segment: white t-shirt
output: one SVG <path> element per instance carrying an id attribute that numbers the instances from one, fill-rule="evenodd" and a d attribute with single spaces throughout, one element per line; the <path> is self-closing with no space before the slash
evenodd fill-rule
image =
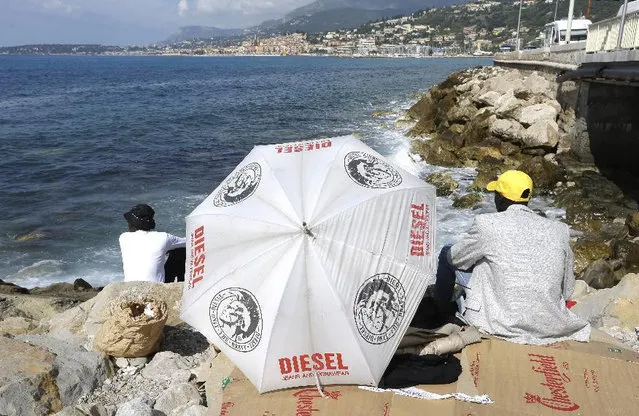
<path id="1" fill-rule="evenodd" d="M 164 282 L 164 265 L 166 252 L 176 248 L 185 247 L 186 243 L 186 239 L 163 232 L 138 230 L 134 232 L 125 232 L 119 237 L 119 241 L 121 250 L 124 274 L 124 281 L 137 281 Z"/>

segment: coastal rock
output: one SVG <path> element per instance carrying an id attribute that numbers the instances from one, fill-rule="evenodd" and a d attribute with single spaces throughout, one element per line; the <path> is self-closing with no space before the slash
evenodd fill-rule
<path id="1" fill-rule="evenodd" d="M 145 400 L 141 398 L 135 398 L 119 406 L 115 416 L 154 416 L 154 412 L 151 405 Z"/>
<path id="2" fill-rule="evenodd" d="M 198 390 L 193 384 L 187 383 L 181 383 L 173 385 L 160 395 L 156 401 L 154 408 L 154 410 L 159 411 L 167 415 L 177 414 L 176 410 L 181 407 L 197 405 L 202 404 L 202 399 Z"/>
<path id="3" fill-rule="evenodd" d="M 611 248 L 603 242 L 585 240 L 574 242 L 572 247 L 574 255 L 574 271 L 576 275 L 580 275 L 588 266 L 591 263 L 597 260 L 602 259 L 606 260 L 611 258 L 612 252 Z"/>
<path id="4" fill-rule="evenodd" d="M 524 160 L 517 168 L 527 173 L 533 180 L 533 193 L 544 193 L 541 191 L 546 191 L 554 189 L 556 183 L 564 178 L 564 172 L 561 167 L 541 157 L 535 157 Z"/>
<path id="5" fill-rule="evenodd" d="M 207 407 L 200 405 L 185 405 L 174 409 L 170 416 L 205 416 L 210 415 L 209 410 Z"/>
<path id="6" fill-rule="evenodd" d="M 581 277 L 581 279 L 594 289 L 601 289 L 613 287 L 617 283 L 615 279 L 613 268 L 607 260 L 599 259 L 587 265 Z"/>
<path id="7" fill-rule="evenodd" d="M 508 92 L 500 97 L 497 102 L 494 111 L 499 117 L 506 118 L 511 118 L 516 114 L 517 110 L 526 104 L 526 102 L 518 98 L 514 95 L 512 91 L 508 91 Z"/>
<path id="8" fill-rule="evenodd" d="M 524 145 L 530 147 L 539 147 L 541 146 L 554 148 L 558 144 L 559 138 L 559 129 L 557 123 L 551 119 L 541 120 L 535 122 L 525 129 L 525 130 L 521 136 Z"/>
<path id="9" fill-rule="evenodd" d="M 494 91 L 489 91 L 475 98 L 475 102 L 481 107 L 489 106 L 496 107 L 498 102 L 502 95 L 498 92 Z"/>
<path id="10" fill-rule="evenodd" d="M 159 381 L 186 382 L 190 379 L 191 375 L 190 367 L 191 367 L 184 357 L 176 353 L 168 351 L 163 351 L 156 354 L 150 362 L 146 365 L 142 371 L 142 375 L 147 379 Z"/>
<path id="11" fill-rule="evenodd" d="M 639 274 L 627 274 L 615 287 L 607 289 L 597 290 L 582 297 L 571 310 L 581 317 L 589 321 L 593 326 L 598 327 L 603 326 L 604 322 L 609 326 L 618 326 L 628 330 L 634 331 L 635 327 L 639 326 L 639 310 L 637 306 L 639 303 Z"/>
<path id="12" fill-rule="evenodd" d="M 468 194 L 454 198 L 452 206 L 455 208 L 463 209 L 472 208 L 483 201 L 483 196 L 478 193 L 470 193 Z"/>
<path id="13" fill-rule="evenodd" d="M 55 356 L 48 351 L 18 340 L 4 336 L 0 336 L 0 350 L 2 354 L 0 358 L 0 414 L 22 416 L 43 415 L 58 412 L 64 407 L 55 381 L 56 369 L 54 365 Z"/>
<path id="14" fill-rule="evenodd" d="M 0 281 L 0 294 L 25 294 L 29 292 L 29 290 L 21 287 L 9 282 L 5 282 L 1 280 Z"/>
<path id="15" fill-rule="evenodd" d="M 558 114 L 557 109 L 550 105 L 546 104 L 536 104 L 528 106 L 522 107 L 517 111 L 515 116 L 517 121 L 524 126 L 527 127 L 532 125 L 539 121 L 546 121 L 551 120 L 555 122 Z"/>
<path id="16" fill-rule="evenodd" d="M 20 316 L 18 317 L 10 317 L 0 321 L 0 334 L 4 333 L 13 335 L 17 335 L 31 333 L 38 328 L 39 323 L 33 320 Z"/>
<path id="17" fill-rule="evenodd" d="M 514 120 L 500 119 L 495 119 L 490 125 L 490 133 L 497 137 L 505 139 L 511 141 L 522 141 L 522 137 L 525 130 L 520 123 Z"/>
<path id="18" fill-rule="evenodd" d="M 427 163 L 439 166 L 452 167 L 461 167 L 463 165 L 453 152 L 445 149 L 439 141 L 435 140 L 428 140 L 426 141 L 413 142 L 413 152 L 419 154 Z"/>
<path id="19" fill-rule="evenodd" d="M 448 196 L 452 194 L 459 186 L 458 182 L 454 180 L 450 174 L 442 172 L 437 172 L 430 175 L 426 178 L 426 182 L 427 182 L 435 186 L 437 196 Z"/>
<path id="20" fill-rule="evenodd" d="M 635 237 L 639 236 L 639 211 L 635 211 L 627 215 L 625 224 L 627 225 L 629 231 L 629 235 L 633 237 Z"/>
<path id="21" fill-rule="evenodd" d="M 537 95 L 544 95 L 550 98 L 554 98 L 556 95 L 556 89 L 557 91 L 556 83 L 552 83 L 547 79 L 540 75 L 536 72 L 532 72 L 531 74 L 524 78 L 519 91 L 524 91 L 530 94 Z"/>
<path id="22" fill-rule="evenodd" d="M 106 355 L 87 351 L 80 345 L 81 339 L 58 339 L 48 335 L 23 335 L 16 338 L 32 345 L 46 349 L 54 356 L 53 365 L 55 369 L 55 382 L 60 399 L 63 405 L 74 405 L 80 397 L 91 392 L 100 385 L 112 371 Z"/>
<path id="23" fill-rule="evenodd" d="M 614 257 L 622 261 L 627 272 L 635 273 L 639 272 L 639 244 L 637 243 L 625 240 L 617 240 L 613 246 L 613 253 Z"/>

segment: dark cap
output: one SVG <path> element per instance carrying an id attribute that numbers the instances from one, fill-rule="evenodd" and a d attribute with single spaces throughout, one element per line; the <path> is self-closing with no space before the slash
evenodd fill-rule
<path id="1" fill-rule="evenodd" d="M 148 205 L 144 204 L 138 204 L 125 213 L 123 215 L 129 224 L 137 229 L 147 231 L 151 230 L 155 228 L 154 214 L 155 214 L 154 210 Z"/>

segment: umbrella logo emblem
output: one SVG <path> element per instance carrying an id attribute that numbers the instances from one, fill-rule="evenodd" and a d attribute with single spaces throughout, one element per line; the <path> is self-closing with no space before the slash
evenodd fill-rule
<path id="1" fill-rule="evenodd" d="M 212 326 L 218 336 L 231 348 L 240 352 L 249 352 L 256 348 L 262 338 L 262 313 L 258 302 L 254 295 L 246 289 L 234 287 L 222 290 L 214 296 L 210 304 L 209 315 Z"/>
<path id="2" fill-rule="evenodd" d="M 382 160 L 370 154 L 363 152 L 355 151 L 347 154 L 344 160 L 344 166 L 349 177 L 357 183 L 362 186 L 375 189 L 392 188 L 401 184 L 402 178 L 398 171 L 389 164 Z"/>
<path id="3" fill-rule="evenodd" d="M 371 344 L 383 344 L 393 337 L 397 332 L 404 316 L 405 310 L 405 292 L 400 280 L 387 273 L 381 273 L 373 276 L 366 280 L 360 287 L 356 296 L 353 310 L 356 325 L 360 334 L 364 340 Z"/>
<path id="4" fill-rule="evenodd" d="M 227 207 L 238 203 L 246 199 L 252 195 L 259 185 L 261 178 L 261 166 L 257 163 L 253 161 L 228 177 L 214 197 L 213 204 L 218 207 Z"/>

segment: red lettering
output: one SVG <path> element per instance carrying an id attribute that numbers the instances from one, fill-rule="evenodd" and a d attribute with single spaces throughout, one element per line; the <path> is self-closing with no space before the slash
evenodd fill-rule
<path id="1" fill-rule="evenodd" d="M 326 353 L 324 354 L 326 366 L 327 371 L 328 370 L 336 370 L 337 368 L 335 367 L 334 358 L 335 353 Z"/>
<path id="2" fill-rule="evenodd" d="M 314 364 L 313 365 L 313 369 L 316 370 L 323 370 L 324 368 L 324 364 L 322 359 L 323 355 L 319 353 L 315 353 L 313 354 L 312 354 L 311 358 Z"/>
<path id="3" fill-rule="evenodd" d="M 292 358 L 293 368 L 295 372 L 299 372 L 300 371 L 299 366 L 298 358 L 299 357 L 295 356 Z"/>
<path id="4" fill-rule="evenodd" d="M 424 237 L 424 233 L 422 232 L 412 230 L 410 234 L 411 239 L 416 239 L 410 242 L 416 244 L 420 244 L 422 241 Z"/>
<path id="5" fill-rule="evenodd" d="M 200 244 L 195 246 L 194 254 L 197 255 L 203 252 L 204 252 L 205 248 L 204 244 Z"/>
<path id="6" fill-rule="evenodd" d="M 291 373 L 292 372 L 292 368 L 290 360 L 287 358 L 281 358 L 277 361 L 279 361 L 279 365 L 280 369 L 282 375 Z"/>
<path id="7" fill-rule="evenodd" d="M 199 238 L 204 236 L 204 226 L 200 226 L 194 231 L 194 235 L 195 239 L 199 239 Z"/>
<path id="8" fill-rule="evenodd" d="M 410 256 L 424 256 L 424 250 L 423 246 L 411 246 Z"/>
<path id="9" fill-rule="evenodd" d="M 204 267 L 203 264 L 205 259 L 205 255 L 203 254 L 196 257 L 194 263 L 195 266 L 201 266 L 195 268 L 193 273 L 195 274 L 199 273 L 197 271 L 197 269 L 202 269 L 202 271 Z"/>
<path id="10" fill-rule="evenodd" d="M 300 365 L 301 371 L 311 371 L 311 369 L 309 355 L 306 354 L 299 356 L 300 360 Z"/>
<path id="11" fill-rule="evenodd" d="M 425 223 L 423 220 L 419 220 L 415 219 L 412 222 L 412 228 L 415 229 L 421 230 L 425 228 Z"/>
<path id="12" fill-rule="evenodd" d="M 348 368 L 348 366 L 344 365 L 342 361 L 342 355 L 341 353 L 337 353 L 336 356 L 338 369 L 345 370 L 349 369 Z"/>
<path id="13" fill-rule="evenodd" d="M 200 281 L 203 279 L 203 276 L 200 275 L 200 276 L 193 278 L 191 285 L 193 287 Z"/>

